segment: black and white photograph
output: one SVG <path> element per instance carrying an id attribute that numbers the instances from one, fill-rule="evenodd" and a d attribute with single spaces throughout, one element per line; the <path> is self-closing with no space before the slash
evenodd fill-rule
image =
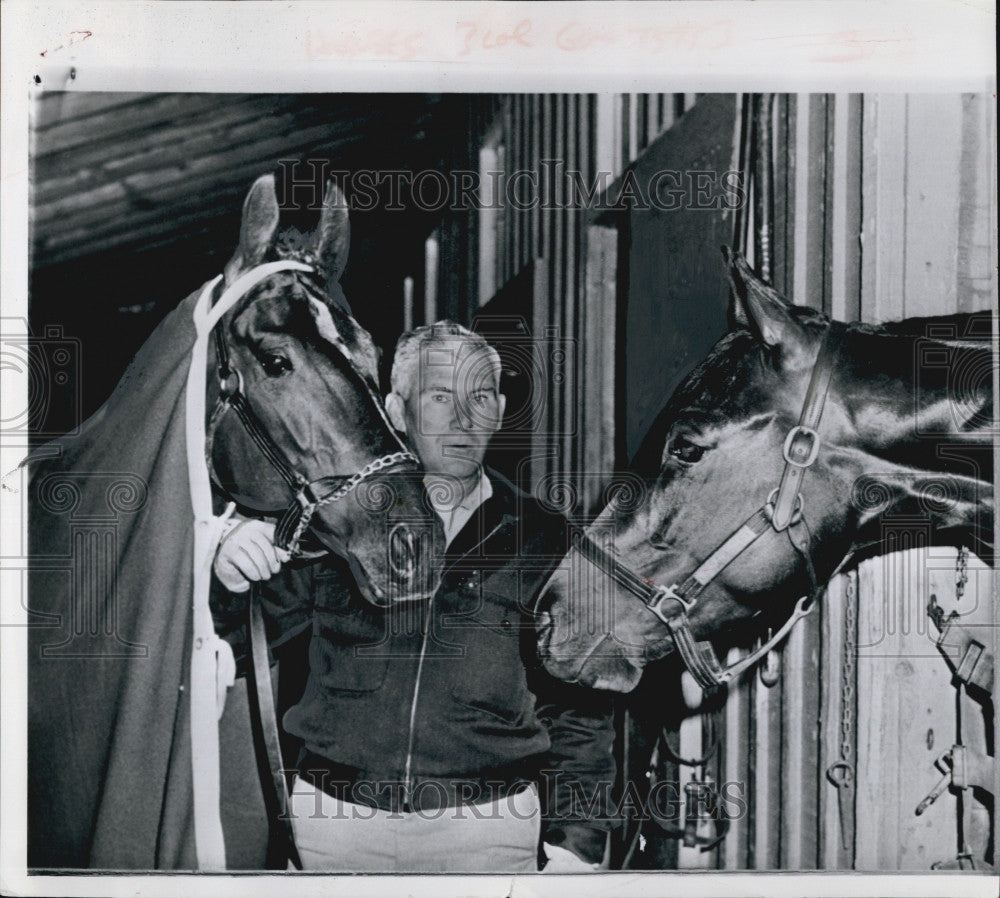
<path id="1" fill-rule="evenodd" d="M 996 894 L 998 592 L 994 471 L 998 457 L 997 147 L 993 4 L 923 3 L 908 26 L 891 17 L 904 3 L 878 4 L 872 23 L 837 21 L 823 1 L 790 50 L 757 19 L 811 4 L 774 3 L 467 3 L 273 4 L 55 4 L 4 78 L 3 507 L 3 894 L 212 894 L 699 895 Z M 950 13 L 969 56 L 936 79 L 920 73 L 919 55 L 953 32 L 911 32 Z M 738 43 L 749 58 L 771 45 L 803 71 L 712 69 Z M 248 10 L 247 44 L 212 50 L 237 5 Z M 7 53 L 11 20 L 28 21 L 30 4 L 4 4 Z M 119 14 L 114 52 L 101 48 L 101 25 Z M 221 17 L 198 32 L 202 5 Z"/>

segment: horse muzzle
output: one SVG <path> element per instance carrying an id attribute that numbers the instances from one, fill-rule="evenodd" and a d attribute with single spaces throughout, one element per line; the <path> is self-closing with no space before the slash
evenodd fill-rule
<path id="1" fill-rule="evenodd" d="M 542 592 L 536 615 L 536 630 L 539 653 L 544 667 L 553 676 L 563 681 L 611 691 L 627 692 L 635 688 L 641 678 L 644 667 L 643 651 L 640 645 L 637 655 L 628 651 L 628 645 L 615 637 L 614 628 L 609 622 L 591 619 L 569 605 L 582 597 L 575 591 L 567 592 L 560 580 L 552 579 Z"/>

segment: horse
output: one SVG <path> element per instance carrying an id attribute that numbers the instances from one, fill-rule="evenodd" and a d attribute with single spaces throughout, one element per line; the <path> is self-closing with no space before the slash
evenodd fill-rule
<path id="1" fill-rule="evenodd" d="M 544 665 L 558 679 L 626 693 L 638 684 L 645 666 L 676 651 L 698 684 L 709 691 L 725 686 L 766 655 L 811 608 L 832 576 L 882 549 L 880 522 L 885 515 L 917 514 L 931 521 L 936 541 L 966 546 L 990 564 L 993 559 L 991 325 L 989 312 L 904 320 L 879 326 L 833 321 L 818 311 L 792 305 L 755 275 L 742 257 L 725 250 L 731 285 L 730 329 L 674 391 L 635 459 L 642 489 L 618 492 L 577 541 L 545 587 L 539 602 L 538 639 Z M 737 664 L 723 668 L 709 640 L 742 641 L 773 624 L 774 636 Z"/>
<path id="2" fill-rule="evenodd" d="M 162 321 L 136 355 L 111 397 L 79 430 L 39 448 L 28 461 L 29 556 L 28 611 L 28 867 L 43 868 L 190 869 L 204 866 L 196 836 L 212 829 L 200 817 L 198 771 L 221 780 L 221 810 L 217 807 L 228 868 L 265 866 L 269 824 L 258 782 L 242 678 L 231 687 L 219 720 L 219 758 L 198 760 L 198 730 L 190 718 L 197 691 L 191 660 L 208 646 L 225 664 L 225 647 L 211 628 L 199 635 L 199 615 L 208 615 L 207 587 L 213 532 L 216 542 L 235 509 L 249 516 L 274 515 L 277 542 L 293 556 L 333 550 L 349 561 L 362 594 L 380 606 L 433 595 L 440 578 L 443 530 L 424 494 L 418 460 L 405 449 L 386 417 L 376 385 L 378 356 L 370 336 L 352 316 L 338 282 L 348 259 L 349 219 L 342 193 L 331 183 L 316 222 L 291 221 L 279 206 L 273 174 L 259 177 L 245 197 L 238 245 L 224 272 L 185 300 Z M 210 667 L 222 699 L 226 695 L 225 673 Z M 198 604 L 199 576 L 205 585 L 204 610 Z M 215 694 L 210 695 L 210 726 L 216 722 Z M 257 691 L 270 697 L 269 681 Z"/>

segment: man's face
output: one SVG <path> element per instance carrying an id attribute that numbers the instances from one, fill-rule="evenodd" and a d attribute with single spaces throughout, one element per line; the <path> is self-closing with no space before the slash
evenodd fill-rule
<path id="1" fill-rule="evenodd" d="M 506 398 L 499 393 L 495 370 L 488 353 L 460 338 L 429 342 L 421 346 L 413 382 L 402 408 L 408 440 L 429 474 L 444 474 L 460 478 L 473 477 L 482 464 L 489 441 L 501 425 Z"/>

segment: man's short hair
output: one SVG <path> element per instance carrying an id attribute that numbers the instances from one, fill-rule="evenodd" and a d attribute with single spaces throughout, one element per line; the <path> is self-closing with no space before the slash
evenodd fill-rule
<path id="1" fill-rule="evenodd" d="M 421 351 L 430 345 L 439 344 L 443 346 L 454 345 L 457 340 L 471 351 L 482 351 L 486 353 L 494 373 L 494 385 L 498 390 L 501 371 L 501 361 L 498 352 L 482 336 L 453 321 L 443 320 L 430 325 L 423 325 L 402 334 L 396 343 L 391 372 L 391 390 L 407 400 L 417 375 Z"/>

